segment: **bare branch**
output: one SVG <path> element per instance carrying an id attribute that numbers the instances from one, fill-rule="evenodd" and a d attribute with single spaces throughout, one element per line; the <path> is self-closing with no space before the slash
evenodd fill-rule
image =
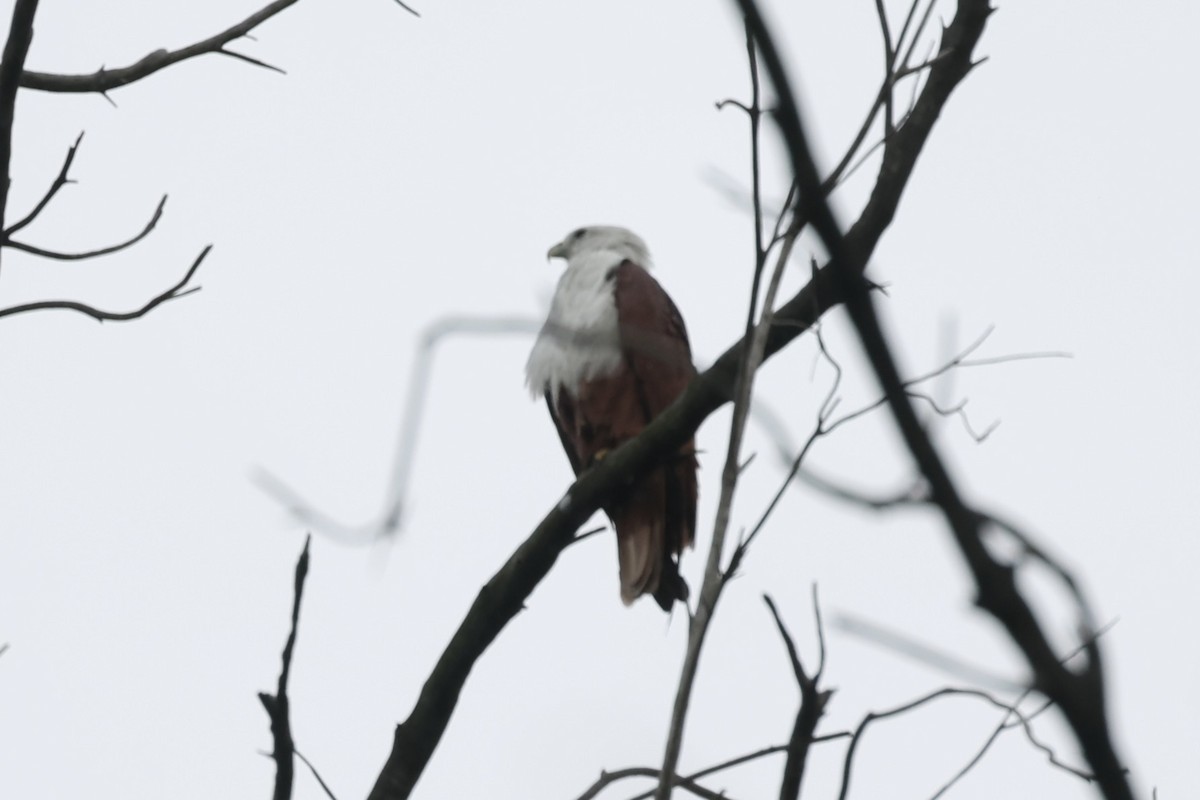
<path id="1" fill-rule="evenodd" d="M 213 36 L 177 50 L 158 49 L 129 66 L 111 69 L 102 68 L 91 74 L 70 75 L 25 71 L 20 77 L 20 85 L 25 88 L 58 93 L 104 93 L 140 80 L 169 66 L 204 54 L 221 54 L 234 57 L 276 71 L 281 70 L 246 56 L 226 50 L 225 46 L 247 35 L 258 26 L 295 4 L 298 0 L 275 0 L 242 21 Z"/>
<path id="2" fill-rule="evenodd" d="M 801 694 L 801 699 L 788 747 L 788 754 L 781 783 L 780 800 L 797 800 L 799 794 L 810 744 L 814 741 L 816 727 L 832 694 L 829 690 L 821 691 L 819 684 L 825 661 L 825 641 L 815 583 L 813 589 L 814 610 L 820 645 L 820 662 L 817 671 L 811 676 L 805 671 L 793 640 L 769 595 L 764 594 L 763 598 L 783 639 Z"/>
<path id="3" fill-rule="evenodd" d="M 222 48 L 215 51 L 218 54 L 222 55 L 251 64 L 277 73 L 283 75 L 287 74 L 284 69 L 244 54 Z"/>
<path id="4" fill-rule="evenodd" d="M 24 218 L 3 230 L 3 239 L 7 240 L 12 234 L 17 232 L 35 220 L 62 187 L 69 183 L 73 183 L 68 174 L 84 134 L 82 131 L 69 149 L 58 174 L 44 196 Z"/>
<path id="5" fill-rule="evenodd" d="M 7 203 L 11 178 L 12 138 L 16 96 L 33 34 L 33 22 L 38 4 L 37 0 L 16 0 L 8 35 L 0 62 L 0 228 L 4 227 L 7 211 Z"/>
<path id="6" fill-rule="evenodd" d="M 763 360 L 772 324 L 777 293 L 799 230 L 794 230 L 781 248 L 764 297 L 761 314 L 756 325 L 756 310 L 761 277 L 766 266 L 768 254 L 763 241 L 758 139 L 761 103 L 755 42 L 747 25 L 746 43 L 751 79 L 752 94 L 750 120 L 752 190 L 754 206 L 754 269 L 745 338 L 749 343 L 739 369 L 729 438 L 712 538 L 700 593 L 689 627 L 688 644 L 674 703 L 656 799 L 667 800 L 671 793 L 671 776 L 675 775 L 681 751 L 686 718 L 703 644 L 720 595 L 732 571 L 721 566 L 733 499 L 740 471 L 740 452 L 750 409 L 755 374 Z M 735 561 L 743 550 L 740 546 L 735 553 Z"/>
<path id="7" fill-rule="evenodd" d="M 1091 605 L 1078 582 L 1067 568 L 1057 559 L 1049 555 L 1042 546 L 1038 545 L 1031 536 L 1010 521 L 1002 518 L 994 512 L 977 512 L 981 523 L 994 526 L 1006 533 L 1019 544 L 1023 552 L 1048 568 L 1066 587 L 1074 598 L 1077 609 L 1081 616 L 1081 623 L 1086 641 L 1095 641 L 1103 631 L 1097 629 Z"/>
<path id="8" fill-rule="evenodd" d="M 117 244 L 89 251 L 74 253 L 64 253 L 45 249 L 7 238 L 0 242 L 0 246 L 8 247 L 35 255 L 56 260 L 65 260 L 69 261 L 82 260 L 110 254 L 128 248 L 145 238 L 156 226 L 162 215 L 168 196 L 164 194 L 157 205 L 150 219 L 139 233 L 127 240 Z"/>
<path id="9" fill-rule="evenodd" d="M 1029 742 L 1044 753 L 1051 764 L 1088 782 L 1094 781 L 1094 777 L 1059 760 L 1053 750 L 1036 738 L 1031 726 L 1030 718 L 1022 713 L 1016 706 L 1002 701 L 982 690 L 967 688 L 945 687 L 931 692 L 915 700 L 882 712 L 869 712 L 862 720 L 852 735 L 843 764 L 842 782 L 838 800 L 847 800 L 854 755 L 865 731 L 871 723 L 908 713 L 939 699 L 950 697 L 962 697 L 977 698 L 1005 711 L 1007 715 L 1018 720 Z"/>
<path id="10" fill-rule="evenodd" d="M 835 377 L 818 413 L 817 424 L 799 451 L 792 460 L 788 473 L 747 537 L 740 543 L 731 560 L 729 572 L 735 571 L 745 553 L 759 534 L 785 494 L 787 488 L 799 473 L 804 460 L 818 439 L 828 434 L 841 425 L 867 413 L 882 404 L 881 401 L 844 417 L 829 425 L 828 420 L 838 404 L 837 392 L 842 378 L 842 367 L 828 352 L 819 326 L 814 326 L 813 331 L 818 344 L 820 354 L 830 363 L 835 371 Z"/>
<path id="11" fill-rule="evenodd" d="M 1025 714 L 1024 719 L 1015 719 L 1012 711 L 1006 711 L 997 725 L 974 756 L 932 796 L 930 800 L 937 800 L 942 797 L 960 780 L 981 761 L 991 747 L 1003 733 L 1016 727 L 1026 728 L 1029 723 L 1053 705 L 1050 701 L 1045 701 L 1042 705 L 1031 713 Z M 1032 687 L 1026 687 L 1022 693 L 1013 701 L 1012 706 L 1017 709 L 1034 691 Z M 1088 648 L 1089 643 L 1084 643 L 1060 660 L 1065 663 Z M 1108 632 L 1115 623 L 1111 622 L 1098 630 L 1093 638 L 1098 638 Z M 1057 763 L 1052 753 L 1050 755 L 1052 763 Z M 1067 767 L 1070 772 L 1077 772 L 1072 768 Z"/>
<path id="12" fill-rule="evenodd" d="M 274 743 L 272 757 L 275 761 L 277 770 L 273 796 L 274 800 L 290 800 L 294 777 L 293 755 L 295 750 L 290 727 L 289 706 L 287 687 L 297 634 L 300 606 L 309 563 L 309 548 L 312 540 L 309 533 L 296 565 L 294 580 L 294 598 L 291 617 L 291 628 L 282 653 L 282 663 L 275 695 L 260 691 L 258 696 L 268 714 Z"/>
<path id="13" fill-rule="evenodd" d="M 885 137 L 890 135 L 895 129 L 893 101 L 893 97 L 895 82 L 894 59 L 895 55 L 892 43 L 891 33 L 883 0 L 875 0 L 875 6 L 880 26 L 884 51 L 884 67 L 885 71 L 884 90 L 884 102 L 885 108 L 884 125 Z"/>
<path id="14" fill-rule="evenodd" d="M 424 329 L 415 348 L 414 356 L 388 490 L 378 515 L 365 523 L 355 524 L 345 523 L 316 507 L 274 474 L 261 467 L 254 470 L 251 480 L 279 503 L 300 523 L 346 544 L 369 545 L 400 530 L 407 505 L 407 493 L 423 420 L 425 402 L 429 393 L 439 344 L 455 336 L 493 336 L 497 334 L 526 334 L 538 331 L 541 322 L 529 318 L 513 316 L 480 317 L 447 315 L 432 322 Z"/>
<path id="15" fill-rule="evenodd" d="M 925 401 L 937 415 L 945 417 L 955 416 L 959 418 L 966 432 L 977 444 L 983 442 L 1000 424 L 999 420 L 995 420 L 991 423 L 981 432 L 975 431 L 965 410 L 967 399 L 963 400 L 951 407 L 943 407 L 932 397 L 926 394 L 909 390 L 907 394 L 909 398 Z"/>
<path id="16" fill-rule="evenodd" d="M 296 757 L 300 759 L 308 768 L 326 795 L 331 800 L 337 800 L 335 795 L 319 773 L 314 765 L 297 749 L 293 747 L 293 751 Z"/>
<path id="17" fill-rule="evenodd" d="M 649 767 L 631 767 L 613 771 L 602 771 L 600 777 L 576 800 L 593 800 L 605 789 L 610 785 L 618 781 L 630 778 L 641 777 L 653 778 L 657 780 L 661 778 L 660 770 Z M 671 782 L 676 786 L 685 790 L 696 796 L 711 800 L 730 800 L 726 794 L 712 791 L 696 783 L 694 779 L 676 775 Z"/>
<path id="18" fill-rule="evenodd" d="M 921 3 L 921 0 L 913 0 L 911 2 L 899 35 L 896 40 L 896 44 L 893 53 L 897 54 L 899 50 L 904 49 L 904 44 L 917 9 Z M 899 65 L 893 64 L 893 68 Z M 931 1 L 930 6 L 933 6 Z"/>
<path id="19" fill-rule="evenodd" d="M 751 23 L 781 103 L 777 115 L 798 184 L 804 215 L 811 219 L 836 269 L 835 277 L 847 297 L 845 303 L 870 362 L 884 390 L 901 433 L 929 486 L 978 587 L 976 602 L 1002 623 L 1036 674 L 1038 689 L 1062 709 L 1106 797 L 1116 800 L 1132 800 L 1132 790 L 1109 731 L 1099 647 L 1093 642 L 1088 649 L 1088 664 L 1078 673 L 1060 664 L 1031 607 L 1015 586 L 1012 567 L 995 561 L 982 542 L 979 516 L 967 506 L 911 405 L 873 305 L 873 298 L 861 280 L 870 252 L 855 241 L 864 226 L 871 229 L 894 216 L 900 195 L 881 188 L 890 174 L 910 171 L 928 132 L 949 95 L 973 67 L 972 52 L 991 12 L 987 0 L 960 0 L 953 22 L 945 29 L 942 50 L 952 52 L 932 66 L 911 116 L 885 149 L 878 184 L 861 216 L 845 237 L 825 200 L 789 79 L 754 0 L 739 0 L 738 4 Z"/>
<path id="20" fill-rule="evenodd" d="M 0 309 L 0 318 L 33 311 L 55 309 L 72 310 L 89 316 L 101 322 L 108 321 L 128 321 L 142 317 L 158 306 L 168 301 L 181 298 L 198 291 L 200 287 L 194 287 L 184 290 L 213 246 L 207 244 L 180 281 L 164 292 L 149 301 L 140 308 L 131 312 L 110 312 L 101 310 L 85 304 L 73 301 L 40 301 Z"/>
<path id="21" fill-rule="evenodd" d="M 761 748 L 681 777 L 677 776 L 676 781 L 695 781 L 716 773 L 775 754 L 787 752 L 789 745 L 783 744 Z M 659 770 L 652 768 L 642 768 L 648 771 L 630 775 L 619 774 L 624 771 L 602 772 L 600 779 L 582 794 L 576 800 L 592 800 L 607 786 L 621 779 L 645 775 L 656 778 L 660 775 Z M 810 742 L 815 744 L 849 738 L 851 731 L 842 731 L 815 737 Z M 648 800 L 655 794 L 653 789 L 633 797 L 629 800 Z"/>
<path id="22" fill-rule="evenodd" d="M 400 0 L 395 0 L 397 4 L 401 6 L 402 8 L 418 18 L 421 16 L 414 8 L 408 5 Z"/>
<path id="23" fill-rule="evenodd" d="M 922 15 L 914 31 L 911 39 L 898 67 L 899 70 L 907 69 L 911 61 L 918 43 L 926 28 L 931 17 L 935 4 L 935 0 L 930 0 L 926 6 Z M 919 3 L 915 2 L 912 8 L 915 9 Z M 908 18 L 912 18 L 912 9 Z M 904 28 L 908 28 L 908 19 Z M 899 40 L 896 48 L 899 49 Z"/>

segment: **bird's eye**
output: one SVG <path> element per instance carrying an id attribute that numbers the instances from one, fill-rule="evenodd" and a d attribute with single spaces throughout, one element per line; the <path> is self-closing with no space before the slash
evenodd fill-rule
<path id="1" fill-rule="evenodd" d="M 587 231 L 584 227 L 580 229 L 578 229 L 571 234 L 571 238 L 574 242 L 580 239 L 585 235 Z"/>

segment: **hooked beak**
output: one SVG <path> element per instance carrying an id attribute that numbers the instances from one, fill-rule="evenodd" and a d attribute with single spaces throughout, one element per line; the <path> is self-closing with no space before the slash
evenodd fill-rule
<path id="1" fill-rule="evenodd" d="M 567 258 L 565 243 L 564 242 L 560 242 L 551 247 L 547 252 L 547 259 L 548 261 L 553 258 Z"/>

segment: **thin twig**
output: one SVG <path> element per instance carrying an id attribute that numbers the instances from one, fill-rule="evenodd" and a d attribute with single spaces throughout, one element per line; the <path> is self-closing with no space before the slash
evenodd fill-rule
<path id="1" fill-rule="evenodd" d="M 168 301 L 178 299 L 198 291 L 201 287 L 194 287 L 184 290 L 212 248 L 211 243 L 204 248 L 181 279 L 166 291 L 153 298 L 140 308 L 130 312 L 108 312 L 77 301 L 39 301 L 0 309 L 0 318 L 33 311 L 58 309 L 75 311 L 91 317 L 101 322 L 110 321 L 128 321 L 142 317 L 158 306 Z"/>
<path id="2" fill-rule="evenodd" d="M 884 100 L 885 108 L 884 125 L 885 135 L 890 135 L 895 129 L 893 102 L 893 95 L 895 83 L 894 56 L 891 33 L 883 0 L 875 0 L 875 6 L 879 23 L 884 51 L 885 86 Z"/>
<path id="3" fill-rule="evenodd" d="M 893 55 L 897 55 L 900 50 L 904 48 L 904 44 L 916 11 L 922 0 L 914 0 L 910 5 L 899 34 L 896 40 Z M 901 65 L 893 63 L 892 68 L 894 69 Z"/>
<path id="4" fill-rule="evenodd" d="M 795 237 L 791 237 L 780 252 L 763 301 L 761 316 L 756 326 L 754 313 L 761 276 L 766 264 L 766 253 L 762 241 L 762 220 L 758 163 L 758 114 L 760 99 L 757 68 L 756 45 L 747 26 L 747 49 L 752 85 L 751 142 L 755 214 L 754 225 L 754 277 L 751 290 L 750 310 L 746 326 L 746 339 L 750 342 L 739 369 L 729 438 L 712 538 L 698 601 L 690 622 L 687 648 L 673 706 L 656 799 L 668 800 L 671 793 L 671 776 L 675 775 L 681 751 L 686 718 L 703 644 L 720 595 L 730 573 L 721 566 L 733 499 L 739 475 L 740 452 L 749 410 L 755 374 L 762 361 L 773 317 L 776 297 Z"/>
<path id="5" fill-rule="evenodd" d="M 931 18 L 934 7 L 936 5 L 935 0 L 930 0 L 925 9 L 914 31 L 908 47 L 905 51 L 899 65 L 896 66 L 899 71 L 907 68 L 911 61 L 916 48 Z"/>
<path id="6" fill-rule="evenodd" d="M 47 191 L 41 199 L 24 218 L 3 230 L 3 238 L 6 239 L 35 220 L 62 187 L 74 181 L 69 178 L 69 171 L 84 135 L 82 131 L 69 149 L 58 174 Z"/>
<path id="7" fill-rule="evenodd" d="M 592 800 L 611 784 L 628 778 L 641 777 L 660 779 L 660 770 L 650 767 L 631 767 L 613 771 L 602 771 L 600 777 L 576 800 Z M 727 795 L 710 790 L 696 783 L 694 779 L 676 775 L 670 783 L 706 800 L 729 800 Z"/>
<path id="8" fill-rule="evenodd" d="M 992 732 L 974 756 L 929 799 L 936 800 L 942 797 L 961 779 L 980 762 L 997 739 L 1006 731 L 1016 727 L 1023 727 L 1053 705 L 1050 701 L 1046 701 L 1037 709 L 1025 715 L 1023 720 L 1014 720 L 1011 712 L 1006 712 Z M 1031 687 L 1026 687 L 1022 693 L 1013 701 L 1012 706 L 1017 709 L 1035 690 Z M 1073 657 L 1086 650 L 1087 643 L 1081 645 L 1061 659 L 1062 663 L 1069 662 Z M 1115 620 L 1097 630 L 1093 638 L 1098 638 L 1108 632 L 1114 626 Z"/>
<path id="9" fill-rule="evenodd" d="M 804 669 L 795 644 L 770 596 L 764 593 L 763 598 L 783 639 L 801 695 L 800 704 L 793 727 L 780 789 L 780 800 L 798 800 L 810 745 L 814 740 L 816 727 L 833 692 L 821 689 L 819 684 L 825 665 L 825 641 L 816 584 L 812 591 L 816 624 L 820 645 L 820 659 L 817 671 L 810 676 Z"/>
<path id="10" fill-rule="evenodd" d="M 156 226 L 162 215 L 168 196 L 164 194 L 157 205 L 150 219 L 139 233 L 127 240 L 117 244 L 93 250 L 75 253 L 64 253 L 35 246 L 7 238 L 0 242 L 0 246 L 8 247 L 42 257 L 58 260 L 74 261 L 83 260 L 106 255 L 123 250 L 135 244 L 145 238 Z"/>
<path id="11" fill-rule="evenodd" d="M 707 776 L 773 755 L 787 752 L 789 744 L 781 744 L 766 747 L 741 755 L 702 769 L 685 776 L 677 776 L 677 780 L 696 781 Z M 602 772 L 601 778 L 575 800 L 591 800 L 597 796 L 601 790 L 617 780 L 627 777 L 637 777 L 637 775 L 622 775 L 618 778 L 606 778 L 606 776 L 615 776 L 617 772 Z M 813 737 L 811 743 L 815 744 L 850 738 L 851 731 L 840 731 L 834 733 Z M 628 799 L 631 800 L 651 800 L 655 790 L 651 789 Z M 653 777 L 659 777 L 659 770 L 646 767 L 653 773 Z"/>
<path id="12" fill-rule="evenodd" d="M 940 699 L 950 697 L 964 697 L 980 699 L 1003 711 L 1019 721 L 1028 741 L 1045 754 L 1052 765 L 1089 782 L 1094 780 L 1093 776 L 1060 761 L 1052 749 L 1037 739 L 1030 725 L 1030 719 L 1014 705 L 1000 700 L 983 690 L 971 688 L 943 687 L 911 701 L 882 712 L 871 712 L 865 715 L 853 733 L 843 762 L 842 779 L 838 800 L 845 800 L 848 796 L 854 756 L 866 730 L 872 723 L 908 713 Z"/>
<path id="13" fill-rule="evenodd" d="M 338 800 L 331 789 L 324 780 L 314 765 L 297 749 L 293 748 L 295 754 L 308 768 L 326 795 L 331 800 Z"/>
<path id="14" fill-rule="evenodd" d="M 422 15 L 412 7 L 408 5 L 400 0 L 395 0 L 395 2 L 403 8 L 414 16 L 419 18 Z"/>

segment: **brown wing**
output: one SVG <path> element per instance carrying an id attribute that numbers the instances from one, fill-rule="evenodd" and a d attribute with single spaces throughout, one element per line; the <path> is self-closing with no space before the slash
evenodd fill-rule
<path id="1" fill-rule="evenodd" d="M 687 587 L 678 573 L 677 560 L 684 548 L 693 544 L 697 496 L 695 440 L 684 443 L 677 455 L 634 485 L 614 512 L 621 562 L 623 600 L 630 601 L 639 593 L 650 592 L 665 610 L 677 599 L 687 599 Z M 681 395 L 695 374 L 685 325 L 678 309 L 656 280 L 643 268 L 626 259 L 612 273 L 622 346 L 630 374 L 627 380 L 646 423 L 655 418 Z"/>
<path id="2" fill-rule="evenodd" d="M 578 476 L 582 470 L 578 444 L 576 441 L 574 404 L 569 397 L 560 396 L 558 409 L 550 391 L 545 391 L 545 397 L 546 403 L 552 420 L 555 424 L 561 442 L 575 475 Z"/>
<path id="3" fill-rule="evenodd" d="M 645 408 L 645 419 L 652 419 L 677 399 L 696 373 L 692 360 L 685 324 L 676 306 L 661 286 L 646 270 L 626 259 L 612 272 L 621 341 L 627 362 L 637 378 Z"/>

